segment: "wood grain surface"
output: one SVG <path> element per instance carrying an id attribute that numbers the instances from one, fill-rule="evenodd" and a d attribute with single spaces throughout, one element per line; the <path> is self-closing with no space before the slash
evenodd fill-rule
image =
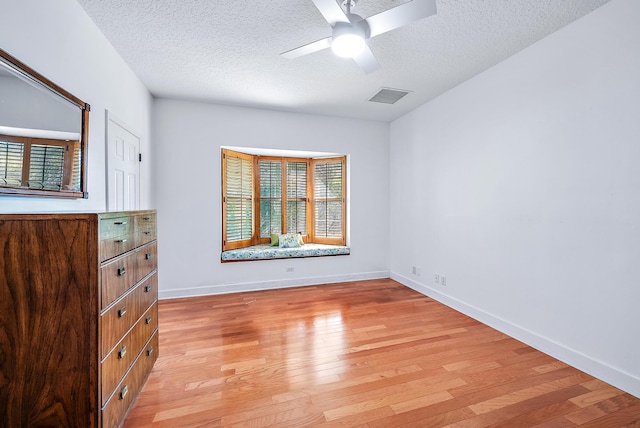
<path id="1" fill-rule="evenodd" d="M 88 317 L 89 312 L 98 310 L 96 291 L 89 286 L 96 278 L 95 268 L 97 256 L 87 236 L 96 235 L 96 226 L 88 218 L 25 222 L 18 220 L 0 222 L 0 427 L 78 427 L 94 426 L 97 422 L 97 405 L 94 391 L 97 387 L 97 321 Z"/>

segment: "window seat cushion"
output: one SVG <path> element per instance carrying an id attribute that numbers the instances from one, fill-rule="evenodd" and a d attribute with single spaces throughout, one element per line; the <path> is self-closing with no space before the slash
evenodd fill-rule
<path id="1" fill-rule="evenodd" d="M 286 248 L 275 247 L 268 245 L 259 245 L 226 251 L 222 252 L 221 259 L 223 262 L 236 261 L 262 260 L 290 258 L 312 257 L 336 255 L 346 255 L 350 254 L 350 248 L 346 246 L 330 245 L 309 243 L 300 247 Z"/>

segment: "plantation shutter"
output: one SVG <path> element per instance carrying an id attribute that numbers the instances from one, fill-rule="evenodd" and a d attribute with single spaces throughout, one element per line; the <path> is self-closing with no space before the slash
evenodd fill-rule
<path id="1" fill-rule="evenodd" d="M 346 227 L 345 222 L 346 213 L 345 198 L 346 181 L 345 172 L 345 158 L 313 160 L 313 219 L 314 223 L 313 230 L 315 242 L 345 245 L 346 241 L 345 231 Z"/>
<path id="2" fill-rule="evenodd" d="M 251 244 L 253 231 L 252 227 L 253 219 L 253 164 L 251 156 L 240 153 L 224 150 L 222 158 L 223 164 L 223 220 L 224 224 L 223 237 L 223 251 L 252 245 Z"/>
<path id="3" fill-rule="evenodd" d="M 307 161 L 297 162 L 287 161 L 287 168 L 286 191 L 286 233 L 301 233 L 307 236 Z"/>
<path id="4" fill-rule="evenodd" d="M 259 205 L 260 215 L 260 238 L 270 238 L 270 234 L 278 234 L 282 233 L 282 162 L 279 160 L 275 161 L 269 160 L 259 160 L 259 172 L 260 176 L 259 183 L 259 191 L 260 201 Z"/>

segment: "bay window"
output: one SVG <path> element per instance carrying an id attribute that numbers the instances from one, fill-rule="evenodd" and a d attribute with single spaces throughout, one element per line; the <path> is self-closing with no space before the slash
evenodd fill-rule
<path id="1" fill-rule="evenodd" d="M 271 234 L 300 233 L 305 242 L 339 245 L 346 245 L 346 157 L 320 158 L 300 158 L 251 155 L 223 149 L 222 153 L 223 251 L 256 245 L 271 243 Z"/>

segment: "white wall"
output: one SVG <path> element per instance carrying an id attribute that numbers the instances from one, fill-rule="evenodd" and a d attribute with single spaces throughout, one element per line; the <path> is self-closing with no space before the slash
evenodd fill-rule
<path id="1" fill-rule="evenodd" d="M 88 178 L 89 199 L 69 200 L 46 198 L 0 196 L 0 212 L 35 212 L 90 210 L 100 211 L 106 209 L 105 160 L 105 108 L 127 123 L 141 138 L 142 152 L 149 154 L 151 150 L 150 137 L 152 98 L 146 89 L 108 42 L 75 0 L 40 1 L 36 0 L 10 0 L 2 3 L 2 24 L 0 28 L 0 47 L 7 52 L 84 101 L 91 105 L 89 129 Z M 145 208 L 153 207 L 152 194 L 150 188 L 151 162 L 142 163 L 141 205 Z"/>
<path id="2" fill-rule="evenodd" d="M 614 0 L 603 7 L 391 124 L 390 134 L 391 224 L 391 275 L 398 280 L 497 327 L 640 397 L 640 104 L 640 1 Z M 447 286 L 433 284 L 436 272 L 447 277 Z M 411 266 L 421 267 L 422 276 L 412 275 Z"/>
<path id="3" fill-rule="evenodd" d="M 159 257 L 161 267 L 159 290 L 161 298 L 310 284 L 368 278 L 388 277 L 389 243 L 389 196 L 388 153 L 389 124 L 385 123 L 222 106 L 192 102 L 157 99 L 154 111 L 154 129 L 158 219 Z M 352 253 L 346 256 L 226 263 L 220 263 L 221 243 L 221 187 L 220 146 L 229 146 L 344 153 L 348 155 L 349 171 L 350 222 L 348 226 Z M 288 266 L 294 267 L 294 272 L 285 272 Z"/>

